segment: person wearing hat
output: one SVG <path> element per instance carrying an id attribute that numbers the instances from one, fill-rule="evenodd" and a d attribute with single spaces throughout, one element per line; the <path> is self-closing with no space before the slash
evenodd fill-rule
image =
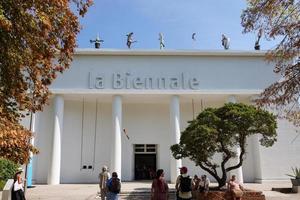
<path id="1" fill-rule="evenodd" d="M 107 188 L 106 183 L 107 181 L 110 177 L 110 173 L 108 171 L 108 167 L 104 165 L 102 168 L 102 172 L 99 175 L 99 183 L 100 193 L 100 197 L 98 196 L 97 198 L 101 198 L 101 200 L 105 200 L 106 198 L 107 192 Z"/>
<path id="2" fill-rule="evenodd" d="M 177 199 L 180 200 L 191 200 L 192 198 L 192 189 L 194 188 L 194 184 L 192 180 L 188 174 L 187 175 L 188 170 L 187 167 L 181 167 L 180 170 L 180 174 L 177 178 L 175 187 L 177 191 L 178 194 Z"/>
<path id="3" fill-rule="evenodd" d="M 22 167 L 21 169 L 20 167 L 16 173 L 15 172 L 14 179 L 14 183 L 12 191 L 12 200 L 26 200 L 25 198 L 23 185 L 23 181 L 21 175 L 23 171 Z"/>

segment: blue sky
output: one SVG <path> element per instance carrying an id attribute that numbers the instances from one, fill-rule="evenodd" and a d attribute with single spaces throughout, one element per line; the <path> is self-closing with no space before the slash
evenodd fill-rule
<path id="1" fill-rule="evenodd" d="M 230 38 L 231 42 L 230 49 L 237 50 L 252 50 L 255 42 L 255 33 L 242 34 L 241 20 L 240 17 L 242 10 L 246 8 L 246 0 L 94 0 L 94 4 L 89 10 L 85 17 L 80 20 L 82 29 L 78 37 L 78 47 L 83 48 L 94 47 L 88 40 L 96 38 L 97 32 L 104 41 L 101 48 L 126 49 L 126 34 L 130 32 L 134 32 L 134 39 L 138 41 L 132 45 L 133 49 L 159 49 L 158 33 L 163 32 L 165 39 L 166 49 L 197 49 L 206 50 L 223 49 L 221 45 L 221 34 L 224 33 Z M 263 39 L 261 43 L 261 49 L 268 49 L 274 47 L 274 41 L 266 41 Z M 192 32 L 196 32 L 196 43 L 191 38 Z"/>

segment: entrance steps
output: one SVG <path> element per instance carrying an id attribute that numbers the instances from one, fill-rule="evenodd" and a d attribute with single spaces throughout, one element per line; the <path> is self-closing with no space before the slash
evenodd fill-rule
<path id="1" fill-rule="evenodd" d="M 142 191 L 139 191 L 121 192 L 120 195 L 119 194 L 121 200 L 150 200 L 151 198 L 151 194 L 150 190 L 146 190 Z M 169 200 L 175 200 L 175 190 L 170 190 L 169 193 Z"/>
<path id="2" fill-rule="evenodd" d="M 121 193 L 119 195 L 121 200 L 150 200 L 151 194 L 151 187 L 152 181 L 136 181 L 132 182 L 126 182 L 122 183 Z M 169 200 L 175 200 L 175 185 L 173 184 L 168 183 L 169 189 Z"/>

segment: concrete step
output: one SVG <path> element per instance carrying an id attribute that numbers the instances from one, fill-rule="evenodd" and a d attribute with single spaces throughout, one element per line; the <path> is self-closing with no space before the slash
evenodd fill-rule
<path id="1" fill-rule="evenodd" d="M 121 200 L 150 200 L 151 195 L 150 191 L 138 191 L 140 192 L 134 191 L 130 191 L 132 192 L 121 192 L 120 195 L 119 194 Z M 170 191 L 169 194 L 169 200 L 175 200 L 176 198 L 175 191 Z"/>

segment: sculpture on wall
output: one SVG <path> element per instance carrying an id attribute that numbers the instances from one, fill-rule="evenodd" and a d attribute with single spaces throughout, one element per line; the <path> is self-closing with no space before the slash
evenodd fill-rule
<path id="1" fill-rule="evenodd" d="M 127 43 L 126 44 L 129 49 L 131 49 L 132 42 L 133 43 L 138 42 L 134 40 L 133 39 L 133 32 L 131 32 L 125 36 L 127 36 Z"/>
<path id="2" fill-rule="evenodd" d="M 160 49 L 164 49 L 165 48 L 164 37 L 162 33 L 159 33 Z"/>
<path id="3" fill-rule="evenodd" d="M 260 29 L 257 36 L 257 40 L 256 38 L 254 49 L 256 50 L 260 50 L 260 46 L 259 42 L 261 38 L 263 31 L 264 30 Z"/>
<path id="4" fill-rule="evenodd" d="M 222 34 L 222 41 L 221 39 L 222 43 L 222 47 L 223 46 L 225 50 L 228 50 L 230 45 L 230 38 L 229 38 L 224 34 Z"/>
<path id="5" fill-rule="evenodd" d="M 196 41 L 196 36 L 195 38 L 196 34 L 197 33 L 193 33 L 192 36 L 192 40 L 195 41 Z"/>
<path id="6" fill-rule="evenodd" d="M 103 40 L 101 40 L 98 34 L 95 40 L 90 40 L 90 43 L 94 43 L 95 44 L 95 48 L 98 49 L 101 47 L 101 43 L 105 41 Z"/>

